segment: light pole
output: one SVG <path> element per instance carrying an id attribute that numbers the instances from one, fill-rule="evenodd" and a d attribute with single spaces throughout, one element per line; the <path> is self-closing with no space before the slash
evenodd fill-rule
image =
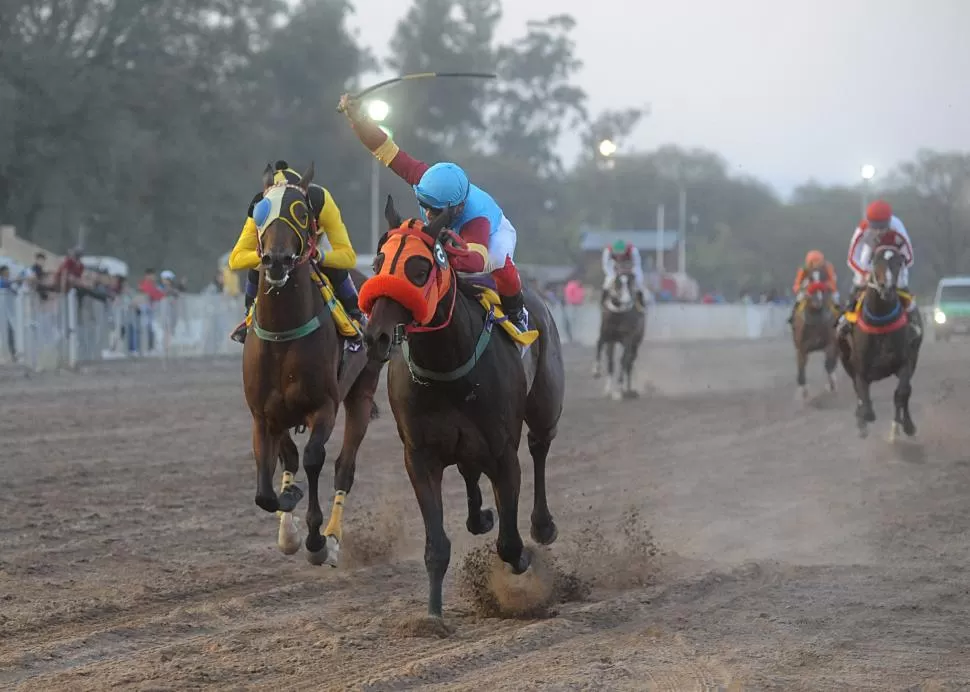
<path id="1" fill-rule="evenodd" d="M 861 167 L 861 176 L 863 180 L 862 191 L 862 218 L 865 218 L 868 202 L 870 182 L 874 177 L 876 173 L 876 169 L 874 165 L 870 164 L 866 164 Z"/>
<path id="2" fill-rule="evenodd" d="M 380 163 L 376 158 L 372 158 L 371 179 L 371 233 L 370 244 L 372 252 L 376 253 L 380 235 L 380 213 L 379 190 Z M 371 100 L 366 103 L 366 112 L 373 121 L 380 124 L 390 115 L 390 107 L 387 102 L 380 100 Z M 381 129 L 391 138 L 392 133 L 382 125 Z"/>

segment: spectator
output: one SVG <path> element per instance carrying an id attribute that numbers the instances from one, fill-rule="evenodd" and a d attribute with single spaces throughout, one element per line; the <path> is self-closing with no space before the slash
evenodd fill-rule
<path id="1" fill-rule="evenodd" d="M 149 352 L 154 351 L 155 344 L 154 323 L 154 310 L 155 304 L 165 298 L 166 294 L 159 284 L 157 275 L 154 269 L 147 268 L 138 286 L 138 290 L 142 298 L 142 307 L 136 311 L 141 318 L 141 325 L 147 332 L 147 346 Z"/>
<path id="2" fill-rule="evenodd" d="M 138 286 L 138 290 L 147 297 L 150 303 L 158 302 L 167 295 L 159 284 L 157 275 L 155 269 L 147 268 Z"/>
<path id="3" fill-rule="evenodd" d="M 24 277 L 26 283 L 38 296 L 42 301 L 48 299 L 49 294 L 47 280 L 47 273 L 45 267 L 47 257 L 45 253 L 39 251 L 35 256 L 35 261 L 33 265 L 26 270 Z"/>
<path id="4" fill-rule="evenodd" d="M 577 313 L 585 301 L 585 291 L 583 286 L 579 279 L 574 277 L 567 282 L 564 287 L 564 324 L 567 340 L 573 341 L 572 326 L 572 321 L 577 315 Z"/>
<path id="5" fill-rule="evenodd" d="M 71 250 L 62 262 L 55 275 L 55 285 L 57 289 L 65 293 L 74 288 L 78 288 L 83 287 L 82 279 L 84 272 L 84 266 L 81 260 L 82 250 L 79 246 Z"/>
<path id="6" fill-rule="evenodd" d="M 219 271 L 215 273 L 212 282 L 207 285 L 203 290 L 203 294 L 210 295 L 219 295 L 225 293 L 225 286 L 223 272 Z"/>
<path id="7" fill-rule="evenodd" d="M 14 292 L 14 285 L 10 277 L 10 268 L 3 264 L 0 268 L 0 301 L 3 301 L 3 305 L 0 305 L 0 316 L 5 316 L 5 327 L 8 349 L 12 360 L 16 362 L 17 357 L 15 343 L 15 335 L 12 320 L 14 312 L 14 304 L 12 299 Z"/>
<path id="8" fill-rule="evenodd" d="M 166 296 L 177 297 L 180 291 L 180 285 L 177 281 L 175 273 L 170 270 L 165 270 L 160 273 L 161 287 Z"/>

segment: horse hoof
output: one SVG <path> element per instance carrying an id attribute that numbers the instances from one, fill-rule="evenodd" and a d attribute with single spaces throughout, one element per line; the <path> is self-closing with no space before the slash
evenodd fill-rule
<path id="1" fill-rule="evenodd" d="M 273 513 L 277 512 L 280 508 L 278 499 L 275 494 L 269 495 L 259 495 L 257 494 L 255 498 L 255 504 L 265 511 Z"/>
<path id="2" fill-rule="evenodd" d="M 326 564 L 333 568 L 338 567 L 340 547 L 338 539 L 334 536 L 325 536 L 326 543 L 324 564 Z"/>
<path id="3" fill-rule="evenodd" d="M 864 425 L 860 425 L 858 429 L 858 434 L 861 439 L 866 439 L 868 436 L 868 428 Z"/>
<path id="4" fill-rule="evenodd" d="M 547 525 L 539 526 L 533 525 L 530 530 L 530 535 L 535 542 L 541 545 L 548 546 L 555 542 L 558 536 L 558 529 L 554 522 L 550 521 Z"/>
<path id="5" fill-rule="evenodd" d="M 623 394 L 623 398 L 628 399 L 636 399 L 640 397 L 640 393 L 637 390 L 632 389 L 626 390 Z"/>
<path id="6" fill-rule="evenodd" d="M 592 376 L 595 378 L 599 378 L 601 375 L 601 369 L 598 363 L 593 365 L 592 372 Z"/>
<path id="7" fill-rule="evenodd" d="M 526 572 L 529 568 L 531 564 L 531 558 L 526 550 L 523 549 L 520 555 L 517 565 L 514 565 L 507 563 L 513 574 L 520 575 Z"/>
<path id="8" fill-rule="evenodd" d="M 897 439 L 900 428 L 899 423 L 893 421 L 888 438 L 890 443 L 894 443 Z"/>
<path id="9" fill-rule="evenodd" d="M 865 417 L 865 421 L 868 423 L 872 423 L 876 421 L 876 416 L 874 412 L 874 411 L 869 410 L 871 411 L 866 412 Z"/>
<path id="10" fill-rule="evenodd" d="M 284 489 L 281 493 L 278 500 L 278 511 L 285 512 L 292 512 L 303 497 L 303 492 L 301 488 L 295 484 L 291 484 Z"/>
<path id="11" fill-rule="evenodd" d="M 915 436 L 917 432 L 917 428 L 914 423 L 910 420 L 905 420 L 902 424 L 902 429 L 906 436 L 911 437 Z"/>
<path id="12" fill-rule="evenodd" d="M 299 533 L 295 519 L 291 513 L 282 513 L 280 516 L 280 523 L 278 533 L 278 546 L 282 553 L 286 555 L 292 555 L 299 551 L 300 547 L 300 543 Z"/>
<path id="13" fill-rule="evenodd" d="M 466 522 L 466 529 L 473 535 L 485 535 L 493 529 L 495 521 L 495 515 L 492 509 L 484 509 L 479 512 L 478 523 L 474 524 L 470 517 Z"/>

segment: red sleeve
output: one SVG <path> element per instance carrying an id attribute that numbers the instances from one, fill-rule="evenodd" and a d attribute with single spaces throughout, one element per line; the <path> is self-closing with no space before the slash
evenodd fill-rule
<path id="1" fill-rule="evenodd" d="M 410 185 L 417 185 L 422 176 L 430 167 L 427 163 L 412 157 L 401 149 L 391 162 L 390 169 Z"/>
<path id="2" fill-rule="evenodd" d="M 154 283 L 147 279 L 143 279 L 139 286 L 139 290 L 149 296 L 150 300 L 157 301 L 163 299 L 166 294 L 157 287 Z"/>
<path id="3" fill-rule="evenodd" d="M 391 170 L 410 185 L 416 185 L 423 174 L 430 166 L 424 162 L 410 156 L 400 148 L 390 165 Z M 377 125 L 368 119 L 363 119 L 357 122 L 352 123 L 352 127 L 360 140 L 371 152 L 377 151 L 387 140 L 387 134 Z"/>
<path id="4" fill-rule="evenodd" d="M 465 223 L 459 231 L 459 236 L 468 244 L 477 244 L 487 248 L 490 234 L 490 225 L 486 217 L 476 217 Z M 473 251 L 461 256 L 452 257 L 452 265 L 457 271 L 472 273 L 480 273 L 485 271 L 486 267 L 485 258 L 478 252 Z"/>

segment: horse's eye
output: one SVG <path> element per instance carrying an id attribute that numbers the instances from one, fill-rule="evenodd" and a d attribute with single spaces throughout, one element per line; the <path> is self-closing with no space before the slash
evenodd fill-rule
<path id="1" fill-rule="evenodd" d="M 381 270 L 386 256 L 382 253 L 378 253 L 374 258 L 372 265 L 372 269 L 374 274 L 378 274 Z"/>
<path id="2" fill-rule="evenodd" d="M 429 279 L 432 266 L 432 262 L 427 258 L 420 256 L 412 256 L 405 261 L 404 272 L 409 281 L 419 287 L 423 287 Z"/>

